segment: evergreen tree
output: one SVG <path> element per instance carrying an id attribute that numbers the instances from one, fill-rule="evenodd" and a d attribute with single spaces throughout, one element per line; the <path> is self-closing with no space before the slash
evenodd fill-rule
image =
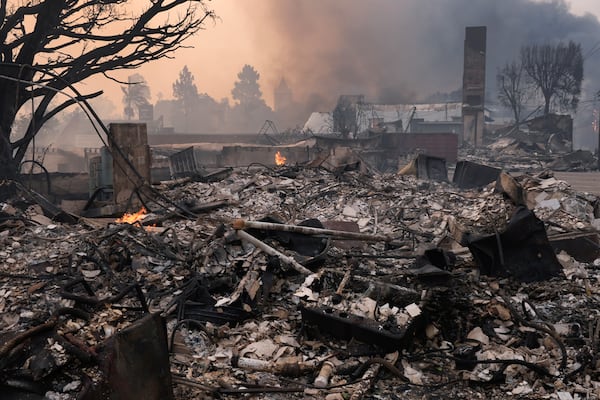
<path id="1" fill-rule="evenodd" d="M 173 84 L 173 95 L 180 105 L 184 115 L 185 132 L 189 132 L 192 125 L 191 120 L 197 110 L 199 103 L 199 96 L 197 88 L 194 82 L 194 76 L 185 65 L 181 71 L 177 80 Z"/>
<path id="2" fill-rule="evenodd" d="M 251 112 L 262 106 L 267 107 L 262 97 L 262 93 L 258 82 L 260 75 L 251 65 L 245 64 L 241 72 L 237 74 L 238 79 L 235 83 L 231 93 L 233 98 L 237 103 L 236 105 L 241 107 L 246 112 Z"/>

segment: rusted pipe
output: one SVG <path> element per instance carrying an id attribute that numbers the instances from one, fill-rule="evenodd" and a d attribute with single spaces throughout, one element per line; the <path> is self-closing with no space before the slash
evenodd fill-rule
<path id="1" fill-rule="evenodd" d="M 330 361 L 325 361 L 322 366 L 319 373 L 314 382 L 314 386 L 318 388 L 324 388 L 328 386 L 330 378 L 335 368 L 334 364 Z"/>
<path id="2" fill-rule="evenodd" d="M 242 230 L 237 230 L 236 232 L 238 237 L 243 240 L 247 241 L 271 256 L 278 257 L 281 261 L 290 266 L 300 273 L 308 275 L 314 273 L 299 263 L 294 259 L 282 253 L 255 237 Z"/>
<path id="3" fill-rule="evenodd" d="M 251 228 L 263 230 L 270 230 L 300 233 L 310 235 L 324 235 L 329 236 L 334 239 L 346 239 L 370 241 L 381 242 L 390 242 L 394 240 L 394 238 L 388 235 L 379 235 L 357 232 L 352 232 L 326 229 L 295 225 L 271 223 L 256 221 L 249 221 L 241 219 L 237 219 L 233 221 L 233 229 L 240 230 Z"/>

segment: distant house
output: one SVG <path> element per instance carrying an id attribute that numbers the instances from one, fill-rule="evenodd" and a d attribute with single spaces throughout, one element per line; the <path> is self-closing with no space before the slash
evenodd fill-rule
<path id="1" fill-rule="evenodd" d="M 462 102 L 455 102 L 424 104 L 381 104 L 365 102 L 364 97 L 359 95 L 353 96 L 342 95 L 339 99 L 335 109 L 331 112 L 313 112 L 304 125 L 304 131 L 316 134 L 342 134 L 341 128 L 347 129 L 348 136 L 355 137 L 367 133 L 387 132 L 392 133 L 402 132 L 411 133 L 451 133 L 460 134 L 462 130 Z"/>
<path id="2" fill-rule="evenodd" d="M 303 132 L 318 135 L 325 135 L 333 133 L 333 116 L 331 112 L 313 112 L 305 123 L 303 127 Z"/>
<path id="3" fill-rule="evenodd" d="M 458 102 L 450 103 L 420 104 L 385 104 L 363 103 L 357 105 L 357 132 L 361 133 L 370 130 L 380 130 L 392 133 L 399 132 L 417 133 L 421 132 L 434 133 L 459 133 L 462 128 L 461 116 L 462 108 L 462 103 Z"/>

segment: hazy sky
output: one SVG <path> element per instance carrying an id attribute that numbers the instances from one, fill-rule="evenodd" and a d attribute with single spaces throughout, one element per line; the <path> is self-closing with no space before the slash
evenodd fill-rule
<path id="1" fill-rule="evenodd" d="M 581 42 L 584 48 L 593 46 L 592 40 L 600 40 L 600 0 L 571 0 L 565 2 L 570 9 L 566 13 L 548 4 L 553 1 L 509 0 L 305 0 L 211 0 L 211 4 L 220 18 L 187 43 L 194 49 L 183 49 L 175 54 L 175 59 L 155 62 L 135 71 L 121 73 L 118 77 L 126 81 L 127 74 L 141 73 L 150 84 L 152 100 L 172 98 L 172 84 L 185 64 L 193 73 L 198 89 L 218 100 L 229 96 L 238 73 L 246 63 L 254 66 L 261 75 L 259 82 L 267 103 L 272 106 L 272 90 L 283 76 L 287 79 L 297 100 L 314 103 L 316 107 L 332 104 L 341 93 L 365 93 L 370 101 L 410 98 L 416 95 L 451 91 L 459 88 L 462 81 L 462 50 L 465 25 L 488 25 L 488 66 L 509 60 L 524 42 L 535 40 L 575 39 Z M 99 78 L 87 84 L 90 89 L 103 88 L 120 107 L 121 92 L 118 84 Z"/>
<path id="2" fill-rule="evenodd" d="M 567 2 L 570 3 L 572 11 L 577 14 L 582 15 L 586 13 L 590 13 L 594 14 L 600 18 L 600 2 L 593 0 L 571 0 Z"/>

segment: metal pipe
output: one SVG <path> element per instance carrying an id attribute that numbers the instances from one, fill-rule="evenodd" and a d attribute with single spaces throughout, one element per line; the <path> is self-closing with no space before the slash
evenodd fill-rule
<path id="1" fill-rule="evenodd" d="M 300 233 L 310 235 L 326 235 L 336 239 L 352 239 L 370 241 L 380 241 L 389 242 L 394 239 L 388 235 L 377 235 L 365 233 L 334 230 L 295 225 L 271 223 L 256 221 L 248 221 L 241 219 L 233 220 L 233 229 L 240 230 L 250 228 L 265 230 L 270 230 Z"/>
<path id="2" fill-rule="evenodd" d="M 248 242 L 259 248 L 266 253 L 272 256 L 278 257 L 281 261 L 290 266 L 300 273 L 308 275 L 314 273 L 299 263 L 294 259 L 282 253 L 255 237 L 242 230 L 237 230 L 236 233 L 239 238 Z"/>

